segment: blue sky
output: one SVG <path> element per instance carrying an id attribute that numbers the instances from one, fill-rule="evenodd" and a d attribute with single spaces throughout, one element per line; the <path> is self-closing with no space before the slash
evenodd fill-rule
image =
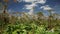
<path id="1" fill-rule="evenodd" d="M 43 3 L 36 3 L 37 6 L 34 7 L 34 12 L 42 11 L 43 12 L 46 14 L 47 12 L 47 10 L 44 10 L 39 7 L 46 6 L 48 5 L 51 9 L 52 8 L 56 13 L 60 13 L 60 0 L 46 0 L 45 3 L 41 4 Z M 10 11 L 14 11 L 18 12 L 16 11 L 20 12 L 24 12 L 22 11 L 27 12 L 31 11 L 29 10 L 31 9 L 26 9 L 26 6 L 24 5 L 28 5 L 28 6 L 32 4 L 31 2 L 27 2 L 28 1 L 26 0 L 26 3 L 25 1 L 18 2 L 21 0 L 18 1 L 18 0 L 17 1 L 17 2 L 16 4 L 13 0 L 9 0 L 8 7 L 7 9 Z M 3 1 L 2 3 L 4 4 Z M 1 1 L 2 0 L 0 0 L 0 1 Z"/>

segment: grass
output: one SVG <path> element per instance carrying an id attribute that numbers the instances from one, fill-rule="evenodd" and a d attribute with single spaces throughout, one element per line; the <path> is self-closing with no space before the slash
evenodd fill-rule
<path id="1" fill-rule="evenodd" d="M 24 14 L 24 16 L 23 17 L 20 17 L 20 19 L 18 19 L 18 17 L 12 16 L 11 17 L 6 17 L 6 22 L 4 20 L 0 20 L 0 22 L 1 24 L 0 24 L 0 30 L 2 33 L 1 34 L 60 34 L 60 20 L 59 19 L 54 19 L 53 17 L 49 17 L 49 19 L 41 19 L 41 16 L 40 17 L 37 16 L 38 18 L 35 19 L 35 16 L 34 17 L 28 17 L 29 15 L 26 15 Z M 52 18 L 51 20 L 50 18 Z M 33 18 L 31 19 L 31 18 Z M 2 29 L 2 28 L 4 28 Z M 2 31 L 2 30 L 4 30 Z M 38 14 L 37 14 L 38 15 Z M 3 19 L 3 18 L 2 18 Z M 38 18 L 39 18 L 39 19 Z"/>

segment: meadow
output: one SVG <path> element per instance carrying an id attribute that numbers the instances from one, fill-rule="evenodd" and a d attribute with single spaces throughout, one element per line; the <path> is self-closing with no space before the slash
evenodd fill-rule
<path id="1" fill-rule="evenodd" d="M 48 16 L 49 17 L 43 16 L 45 15 L 41 12 L 36 13 L 37 16 L 33 15 L 29 15 L 25 13 L 22 13 L 21 16 L 16 16 L 16 17 L 12 15 L 7 14 L 9 13 L 4 12 L 0 14 L 0 34 L 60 34 L 60 19 L 56 18 L 58 15 L 56 14 L 52 14 Z M 4 15 L 5 15 L 5 16 L 4 17 Z M 56 16 L 56 17 L 55 18 L 55 16 Z"/>

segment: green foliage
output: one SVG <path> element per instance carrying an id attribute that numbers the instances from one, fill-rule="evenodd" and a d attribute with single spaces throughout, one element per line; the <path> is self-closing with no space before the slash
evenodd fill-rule
<path id="1" fill-rule="evenodd" d="M 38 18 L 41 18 L 41 15 L 43 17 L 42 13 L 40 14 L 40 13 L 38 13 L 39 15 L 37 16 L 38 17 L 37 19 L 35 19 L 33 18 L 31 19 L 28 16 L 24 16 L 19 19 L 14 17 L 11 17 L 12 19 L 11 20 L 13 21 L 10 23 L 7 24 L 7 22 L 6 23 L 4 23 L 4 21 L 3 20 L 0 20 L 0 26 L 2 26 L 4 29 L 3 29 L 3 33 L 2 34 L 60 34 L 60 20 L 58 19 L 57 20 L 54 20 L 54 18 L 53 17 L 49 17 L 49 19 L 38 19 Z M 7 25 L 4 25 L 4 24 L 7 24 Z M 50 18 L 52 18 L 51 20 Z M 9 21 L 9 20 L 7 19 Z M 39 16 L 40 15 L 40 16 Z M 39 17 L 38 16 L 39 16 Z M 15 21 L 15 22 L 14 21 Z M 14 23 L 13 22 L 14 22 Z"/>
<path id="2" fill-rule="evenodd" d="M 37 26 L 36 24 L 32 23 L 30 25 L 22 24 L 12 25 L 8 25 L 7 29 L 4 31 L 4 34 L 6 33 L 7 34 L 27 34 L 27 32 L 30 33 L 32 32 L 35 34 L 59 34 L 60 31 L 57 30 L 57 32 L 55 31 L 53 32 L 45 29 L 47 28 L 43 25 Z M 33 31 L 34 31 L 35 32 L 33 32 Z"/>

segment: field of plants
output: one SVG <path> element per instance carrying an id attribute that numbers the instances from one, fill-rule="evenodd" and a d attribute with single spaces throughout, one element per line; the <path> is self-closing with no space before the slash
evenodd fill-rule
<path id="1" fill-rule="evenodd" d="M 48 2 L 49 1 L 50 3 L 47 3 L 46 6 L 43 6 L 43 4 L 45 5 L 44 3 L 46 3 L 46 1 L 45 0 L 31 0 L 31 1 L 30 0 L 25 0 L 26 3 L 24 3 L 24 1 L 21 0 L 21 1 L 20 0 L 13 0 L 13 1 L 12 0 L 0 0 L 0 34 L 60 34 L 60 14 L 57 13 L 52 13 L 53 9 L 52 8 L 50 8 L 50 6 L 48 4 L 51 4 L 51 7 L 53 5 L 53 8 L 55 7 L 55 9 L 57 9 L 58 12 L 60 8 L 59 8 L 60 4 L 59 4 L 59 0 L 58 1 L 57 0 L 56 1 L 54 0 L 51 3 L 50 0 L 47 1 Z M 39 10 L 42 9 L 46 10 L 50 14 L 46 16 L 43 14 L 43 11 L 39 11 L 39 12 L 37 12 L 36 14 L 35 13 L 33 15 L 30 15 L 28 13 L 22 12 L 22 10 L 21 9 L 24 9 L 23 11 L 26 9 L 29 9 L 30 11 L 32 11 L 31 13 L 34 11 L 34 8 L 36 8 L 36 10 L 38 11 L 38 7 L 39 7 Z M 12 12 L 14 8 L 15 10 L 18 10 L 18 11 L 21 10 L 21 13 L 18 12 L 12 14 Z M 10 9 L 9 10 L 12 10 L 12 11 L 10 11 L 11 12 L 11 14 L 8 11 L 9 6 L 10 6 Z M 40 8 L 40 3 L 42 5 L 42 7 Z M 19 4 L 19 6 L 17 7 L 16 6 Z M 19 13 L 19 16 L 16 15 Z M 21 5 L 25 5 L 25 7 Z M 29 1 L 30 3 L 28 3 Z M 13 14 L 15 14 L 15 16 Z M 39 5 L 39 6 L 36 5 Z M 54 4 L 53 3 L 54 2 Z M 54 4 L 56 4 L 54 5 Z M 55 5 L 57 5 L 55 6 Z M 19 8 L 19 7 L 21 7 Z M 1 10 L 3 10 L 1 11 Z M 22 2 L 21 2 L 22 1 Z M 56 3 L 55 2 L 56 2 Z M 16 5 L 15 4 L 16 4 Z M 25 5 L 26 4 L 26 5 Z M 11 6 L 10 6 L 11 5 Z M 59 5 L 59 6 L 58 5 Z M 36 7 L 35 7 L 36 6 Z M 15 8 L 16 8 L 16 9 Z M 19 10 L 18 9 L 19 9 Z"/>
<path id="2" fill-rule="evenodd" d="M 43 14 L 40 12 L 37 13 L 37 16 L 35 17 L 34 15 L 32 18 L 31 16 L 27 15 L 27 14 L 23 13 L 23 16 L 20 16 L 20 18 L 18 18 L 18 16 L 16 17 L 15 16 L 8 17 L 7 13 L 6 16 L 2 15 L 6 13 L 4 13 L 0 15 L 0 34 L 60 34 L 60 19 L 54 17 L 54 16 L 51 15 L 51 16 L 48 16 L 48 19 L 47 18 L 44 18 L 44 19 L 42 17 L 45 17 L 45 16 L 43 16 Z M 37 17 L 37 18 L 36 18 Z"/>

